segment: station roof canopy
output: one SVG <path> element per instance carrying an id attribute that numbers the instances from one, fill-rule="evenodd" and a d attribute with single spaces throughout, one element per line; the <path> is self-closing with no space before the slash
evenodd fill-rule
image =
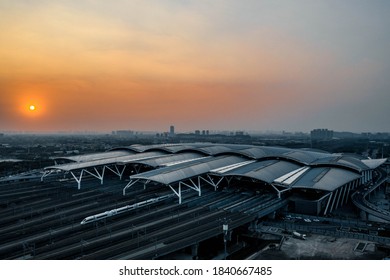
<path id="1" fill-rule="evenodd" d="M 176 153 L 182 151 L 188 150 L 192 150 L 213 145 L 214 144 L 208 143 L 195 143 L 191 144 L 166 144 L 146 145 L 136 144 L 124 147 L 119 147 L 111 149 L 111 151 L 123 150 L 127 150 L 135 152 L 144 152 L 152 150 L 162 150 L 171 153 Z"/>
<path id="2" fill-rule="evenodd" d="M 251 146 L 246 148 L 238 151 L 240 154 L 249 158 L 258 159 L 270 157 L 275 157 L 280 156 L 289 151 L 291 151 L 289 149 L 276 147 L 263 147 Z"/>
<path id="3" fill-rule="evenodd" d="M 301 167 L 298 164 L 286 161 L 278 160 L 266 160 L 264 161 L 259 161 L 248 164 L 249 165 L 240 166 L 234 169 L 226 171 L 221 171 L 212 173 L 213 175 L 226 176 L 241 176 L 259 180 L 269 183 L 272 183 L 273 181 L 281 176 Z"/>
<path id="4" fill-rule="evenodd" d="M 165 155 L 165 153 L 158 151 L 154 152 L 140 153 L 137 154 L 129 155 L 124 156 L 112 157 L 96 160 L 84 162 L 80 162 L 64 164 L 46 167 L 45 169 L 48 170 L 53 169 L 65 171 L 69 171 L 101 166 L 113 164 L 125 164 L 136 161 L 158 157 Z"/>
<path id="5" fill-rule="evenodd" d="M 371 169 L 374 169 L 385 163 L 387 160 L 387 158 L 382 158 L 384 159 L 365 159 L 361 160 L 363 163 Z"/>
<path id="6" fill-rule="evenodd" d="M 228 154 L 239 155 L 249 158 L 258 160 L 271 159 L 283 159 L 306 165 L 337 165 L 341 167 L 346 167 L 360 172 L 370 168 L 362 161 L 358 157 L 340 154 L 332 154 L 324 151 L 305 149 L 293 149 L 282 147 L 259 146 L 247 145 L 225 144 L 199 143 L 191 143 L 189 144 L 175 144 L 153 145 L 136 145 L 115 149 L 113 151 L 118 149 L 138 152 L 157 151 L 163 151 L 171 154 L 175 154 L 187 152 L 193 152 L 200 153 L 211 156 L 216 156 Z"/>
<path id="7" fill-rule="evenodd" d="M 332 158 L 331 154 L 310 151 L 304 150 L 289 150 L 289 151 L 283 154 L 283 158 L 295 160 L 295 161 L 308 165 L 318 160 L 325 160 L 325 161 Z"/>
<path id="8" fill-rule="evenodd" d="M 90 154 L 73 156 L 65 157 L 58 157 L 55 159 L 64 159 L 75 162 L 86 162 L 111 158 L 119 157 L 128 155 L 136 153 L 134 151 L 124 150 L 118 150 L 116 151 L 111 151 L 98 153 L 94 153 Z"/>
<path id="9" fill-rule="evenodd" d="M 370 169 L 371 168 L 367 165 L 366 165 L 364 161 L 359 159 L 359 158 L 348 155 L 336 154 L 332 154 L 332 156 L 330 157 L 322 158 L 312 162 L 311 165 L 315 166 L 316 165 L 323 165 L 336 166 L 343 167 L 354 170 L 358 172 L 362 172 L 362 171 Z"/>
<path id="10" fill-rule="evenodd" d="M 307 170 L 297 180 L 292 183 L 291 187 L 294 188 L 310 189 L 328 191 L 333 191 L 342 186 L 356 179 L 360 178 L 360 175 L 354 172 L 339 168 L 321 167 L 315 167 Z"/>
<path id="11" fill-rule="evenodd" d="M 186 144 L 134 145 L 113 149 L 105 153 L 97 153 L 88 155 L 65 157 L 75 162 L 66 164 L 45 167 L 47 174 L 54 170 L 70 171 L 81 170 L 93 175 L 94 173 L 88 172 L 87 168 L 94 168 L 97 178 L 103 180 L 105 166 L 110 169 L 108 165 L 115 165 L 114 169 L 118 169 L 118 165 L 124 165 L 123 171 L 117 172 L 121 177 L 127 164 L 137 164 L 146 165 L 156 169 L 134 175 L 130 179 L 143 179 L 167 185 L 205 174 L 223 177 L 233 176 L 250 178 L 288 188 L 305 188 L 331 191 L 361 176 L 363 171 L 373 169 L 385 163 L 386 159 L 362 159 L 361 157 L 348 154 L 332 154 L 318 150 L 300 149 L 293 149 L 282 147 L 224 144 L 200 143 L 190 143 Z M 99 166 L 103 166 L 102 175 L 96 169 Z"/>
<path id="12" fill-rule="evenodd" d="M 240 174 L 244 173 L 255 178 L 262 178 L 267 182 L 271 177 L 265 176 L 266 172 L 272 172 L 272 169 L 277 167 L 286 168 L 288 164 L 283 162 L 288 161 L 300 165 L 322 167 L 339 167 L 358 172 L 375 168 L 384 163 L 385 159 L 376 160 L 366 159 L 361 159 L 357 156 L 345 154 L 332 154 L 318 150 L 302 149 L 292 149 L 280 147 L 226 144 L 198 143 L 190 143 L 186 144 L 135 145 L 116 148 L 104 153 L 97 153 L 86 155 L 63 157 L 76 163 L 47 167 L 47 169 L 72 170 L 117 163 L 118 164 L 139 163 L 156 167 L 163 166 L 170 163 L 181 162 L 186 162 L 194 160 L 198 157 L 207 156 L 217 157 L 223 155 L 234 155 L 256 160 L 260 161 L 275 160 L 279 160 L 284 161 L 274 165 L 272 164 L 266 168 L 262 165 L 266 165 L 270 162 L 260 163 L 253 165 L 254 169 L 260 169 L 249 171 L 251 165 L 235 171 Z M 157 158 L 158 154 L 162 158 Z"/>
<path id="13" fill-rule="evenodd" d="M 162 184 L 167 185 L 194 177 L 200 175 L 210 172 L 211 170 L 229 166 L 247 161 L 249 160 L 243 158 L 239 156 L 229 155 L 224 155 L 226 156 L 209 157 L 193 162 L 185 162 L 183 163 L 165 167 L 131 176 L 131 179 L 142 179 L 157 182 Z"/>
<path id="14" fill-rule="evenodd" d="M 160 167 L 170 166 L 182 163 L 187 162 L 203 159 L 205 158 L 205 156 L 201 154 L 193 152 L 187 152 L 183 153 L 175 154 L 164 155 L 164 156 L 145 159 L 134 161 L 134 163 L 139 163 L 141 164 L 150 166 L 155 168 Z"/>

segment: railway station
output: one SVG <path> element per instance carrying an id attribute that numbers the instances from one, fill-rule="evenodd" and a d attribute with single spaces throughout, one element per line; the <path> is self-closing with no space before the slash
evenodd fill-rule
<path id="1" fill-rule="evenodd" d="M 337 213 L 345 207 L 352 209 L 360 223 L 382 223 L 386 225 L 390 222 L 390 213 L 370 201 L 370 197 L 386 186 L 387 174 L 383 167 L 387 159 L 370 159 L 351 154 L 333 154 L 318 150 L 231 144 L 187 143 L 186 144 L 136 145 L 117 148 L 101 153 L 55 158 L 55 165 L 45 167 L 37 178 L 32 180 L 0 183 L 0 234 L 1 238 L 0 255 L 1 259 L 151 259 L 168 258 L 174 254 L 185 254 L 193 258 L 244 258 L 243 252 L 251 251 L 253 236 L 264 221 L 278 221 L 287 216 L 304 217 L 326 224 Z M 384 246 L 390 246 L 390 237 L 383 233 L 389 231 L 385 228 L 372 240 Z M 368 235 L 360 238 L 372 238 Z"/>

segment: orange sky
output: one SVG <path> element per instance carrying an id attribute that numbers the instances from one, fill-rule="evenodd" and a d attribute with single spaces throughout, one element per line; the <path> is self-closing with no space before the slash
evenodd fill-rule
<path id="1" fill-rule="evenodd" d="M 313 9 L 314 15 L 306 19 L 309 27 L 313 22 L 318 24 L 310 28 L 302 24 L 300 15 L 264 1 L 262 6 L 255 1 L 248 1 L 248 6 L 238 6 L 232 0 L 212 3 L 193 1 L 180 4 L 174 1 L 119 1 L 109 4 L 105 1 L 3 1 L 0 5 L 0 131 L 109 131 L 119 129 L 150 130 L 167 130 L 172 123 L 182 132 L 196 129 L 273 130 L 305 131 L 318 127 L 350 130 L 389 130 L 389 125 L 378 120 L 388 115 L 384 105 L 388 100 L 388 83 L 381 79 L 388 60 L 361 47 L 357 38 L 344 39 L 341 32 L 362 29 L 356 23 L 373 30 L 381 37 L 380 21 L 368 24 L 362 19 L 354 18 L 346 23 L 344 18 L 335 18 L 346 25 L 336 34 L 333 25 L 327 26 L 329 18 L 322 6 L 307 7 L 302 4 L 302 9 Z M 369 108 L 376 108 L 376 113 L 368 116 L 350 115 L 359 104 L 366 104 L 372 99 L 376 100 Z M 318 32 L 329 31 L 327 35 L 335 44 L 330 46 L 326 37 L 321 38 L 325 43 L 318 41 Z M 27 109 L 33 103 L 37 108 L 33 113 Z M 369 13 L 363 7 L 355 13 Z M 336 116 L 343 120 L 335 123 Z"/>

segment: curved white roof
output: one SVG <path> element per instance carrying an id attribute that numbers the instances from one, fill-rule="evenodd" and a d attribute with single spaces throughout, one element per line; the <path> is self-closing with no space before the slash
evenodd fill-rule
<path id="1" fill-rule="evenodd" d="M 291 187 L 294 188 L 313 189 L 318 190 L 329 191 L 333 191 L 342 186 L 352 181 L 361 177 L 360 175 L 354 172 L 339 168 L 319 167 L 315 167 L 308 170 L 299 178 L 293 183 Z"/>
<path id="2" fill-rule="evenodd" d="M 241 176 L 250 178 L 262 181 L 267 183 L 271 183 L 278 178 L 300 167 L 298 164 L 286 161 L 278 160 L 267 160 L 263 161 L 257 161 L 244 166 L 241 166 L 227 172 L 213 172 L 210 174 L 221 176 Z"/>
<path id="3" fill-rule="evenodd" d="M 65 157 L 59 157 L 55 159 L 66 159 L 75 162 L 86 162 L 105 159 L 112 158 L 134 154 L 135 152 L 123 150 L 118 150 L 116 151 L 110 151 L 106 152 L 96 153 L 81 155 Z"/>
<path id="4" fill-rule="evenodd" d="M 374 169 L 385 163 L 387 160 L 387 158 L 382 158 L 384 159 L 365 159 L 361 160 L 363 163 L 371 169 Z"/>
<path id="5" fill-rule="evenodd" d="M 130 155 L 114 157 L 106 158 L 97 160 L 82 162 L 78 162 L 58 165 L 46 167 L 45 170 L 55 169 L 65 171 L 79 170 L 91 167 L 95 167 L 99 166 L 115 164 L 125 164 L 145 159 L 148 159 L 162 156 L 165 153 L 161 152 L 151 152 L 147 153 L 142 153 Z"/>
<path id="6" fill-rule="evenodd" d="M 218 156 L 216 157 L 208 157 L 204 159 L 198 161 L 192 162 L 187 162 L 180 164 L 165 167 L 131 176 L 131 179 L 141 179 L 148 180 L 156 182 L 167 185 L 210 172 L 211 170 L 247 161 L 248 160 L 238 156 Z"/>
<path id="7" fill-rule="evenodd" d="M 117 164 L 121 165 L 130 164 L 145 164 L 157 169 L 131 176 L 131 179 L 143 179 L 158 182 L 166 185 L 207 173 L 223 177 L 229 176 L 246 177 L 290 188 L 307 188 L 330 191 L 360 177 L 362 171 L 376 168 L 384 163 L 386 159 L 362 159 L 349 154 L 331 154 L 326 152 L 303 149 L 292 149 L 281 147 L 223 144 L 199 143 L 190 143 L 188 144 L 144 145 L 133 145 L 126 148 L 114 149 L 108 152 L 67 158 L 77 162 L 68 164 L 47 167 L 46 169 L 56 169 L 68 171 L 106 165 Z"/>

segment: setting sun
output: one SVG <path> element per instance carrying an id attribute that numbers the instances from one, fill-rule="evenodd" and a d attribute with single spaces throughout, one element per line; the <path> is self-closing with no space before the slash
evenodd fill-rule
<path id="1" fill-rule="evenodd" d="M 97 131 L 106 133 L 120 128 L 141 131 L 165 131 L 168 123 L 187 131 L 203 130 L 240 131 L 278 131 L 289 130 L 307 132 L 319 127 L 342 131 L 389 132 L 388 111 L 390 82 L 387 76 L 390 60 L 388 55 L 390 16 L 390 1 L 367 1 L 357 6 L 353 0 L 339 1 L 278 1 L 245 1 L 245 5 L 231 0 L 211 5 L 206 1 L 139 1 L 28 1 L 22 0 L 0 1 L 0 129 L 6 131 Z M 356 106 L 364 105 L 365 111 L 356 110 Z"/>

